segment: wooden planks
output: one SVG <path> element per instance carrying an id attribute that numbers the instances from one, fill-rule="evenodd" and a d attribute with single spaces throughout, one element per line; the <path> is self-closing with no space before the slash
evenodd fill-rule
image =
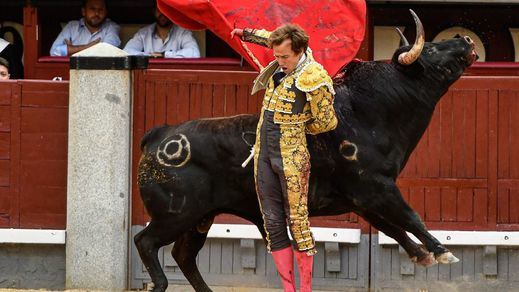
<path id="1" fill-rule="evenodd" d="M 66 180 L 67 158 L 68 106 L 68 82 L 34 81 L 24 81 L 0 83 L 0 91 L 2 95 L 0 101 L 0 227 L 25 228 L 51 228 L 64 229 L 66 217 Z"/>
<path id="2" fill-rule="evenodd" d="M 27 228 L 43 228 L 64 229 L 66 224 L 67 147 L 68 127 L 68 82 L 24 81 L 22 85 L 22 104 L 20 112 L 20 159 L 19 163 L 20 171 L 20 227 Z"/>
<path id="3" fill-rule="evenodd" d="M 249 72 L 231 72 L 225 75 L 220 72 L 179 70 L 147 70 L 137 73 L 135 88 L 135 101 L 134 116 L 138 131 L 134 133 L 134 150 L 138 144 L 144 132 L 156 126 L 165 124 L 174 125 L 193 119 L 234 115 L 240 113 L 255 113 L 258 107 L 259 100 L 257 95 L 250 96 L 250 84 L 254 75 Z M 138 189 L 133 179 L 134 196 L 133 221 L 137 224 L 144 224 L 148 219 L 138 195 Z M 133 151 L 134 173 L 136 168 L 140 151 Z"/>
<path id="4" fill-rule="evenodd" d="M 0 227 L 19 227 L 19 211 L 18 180 L 17 176 L 18 170 L 17 160 L 19 151 L 17 146 L 19 143 L 18 135 L 19 129 L 19 107 L 21 91 L 20 85 L 16 82 L 8 81 L 10 82 L 0 82 Z"/>
<path id="5" fill-rule="evenodd" d="M 446 228 L 495 229 L 495 223 L 516 224 L 519 216 L 509 208 L 519 208 L 516 189 L 519 189 L 518 170 L 519 155 L 517 150 L 519 145 L 519 127 L 515 126 L 519 120 L 515 113 L 519 110 L 518 85 L 512 84 L 510 78 L 496 79 L 469 77 L 461 80 L 445 95 L 437 106 L 429 127 L 410 159 L 399 180 L 399 184 L 404 195 L 410 204 L 425 220 L 426 224 Z M 482 89 L 480 81 L 490 86 Z"/>
<path id="6" fill-rule="evenodd" d="M 497 163 L 498 167 L 497 182 L 497 223 L 506 224 L 515 224 L 519 223 L 519 216 L 517 210 L 519 207 L 519 169 L 518 165 L 519 161 L 519 126 L 518 128 L 519 117 L 517 114 L 519 111 L 519 93 L 515 90 L 502 90 L 498 92 L 498 132 L 497 137 L 498 159 Z"/>

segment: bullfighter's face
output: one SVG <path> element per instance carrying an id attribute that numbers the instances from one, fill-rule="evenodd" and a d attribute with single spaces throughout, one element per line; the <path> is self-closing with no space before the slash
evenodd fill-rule
<path id="1" fill-rule="evenodd" d="M 87 25 L 92 28 L 99 28 L 102 24 L 106 18 L 107 12 L 106 6 L 104 0 L 88 0 L 82 10 L 82 14 L 85 19 Z"/>
<path id="2" fill-rule="evenodd" d="M 290 39 L 285 39 L 281 44 L 273 46 L 274 57 L 279 64 L 280 68 L 282 69 L 284 73 L 288 74 L 292 72 L 296 67 L 301 57 L 304 52 L 297 53 L 292 50 L 292 43 Z"/>

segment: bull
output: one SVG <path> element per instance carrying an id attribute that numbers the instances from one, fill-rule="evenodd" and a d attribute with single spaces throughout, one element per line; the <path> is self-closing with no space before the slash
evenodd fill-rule
<path id="1" fill-rule="evenodd" d="M 334 131 L 307 138 L 312 164 L 308 203 L 310 216 L 337 215 L 352 212 L 358 214 L 379 230 L 396 240 L 405 250 L 413 262 L 425 266 L 458 262 L 457 258 L 427 231 L 419 216 L 404 200 L 396 184 L 396 180 L 427 127 L 437 103 L 448 89 L 477 58 L 473 41 L 468 37 L 457 37 L 437 43 L 425 43 L 422 23 L 412 11 L 417 31 L 416 41 L 411 47 L 401 33 L 401 47 L 396 50 L 390 62 L 353 62 L 346 66 L 335 80 L 335 109 L 339 123 Z M 250 152 L 246 141 L 255 141 L 247 134 L 254 133 L 258 120 L 258 115 L 240 115 L 232 117 L 192 120 L 176 126 L 160 126 L 146 133 L 141 142 L 142 156 L 139 164 L 138 179 L 141 197 L 151 220 L 148 226 L 135 236 L 135 244 L 154 284 L 153 291 L 164 291 L 168 283 L 158 260 L 158 248 L 175 242 L 172 254 L 182 272 L 196 291 L 211 291 L 203 279 L 196 265 L 195 258 L 203 246 L 213 219 L 217 214 L 230 213 L 248 220 L 257 226 L 264 238 L 263 222 L 255 190 L 252 163 L 242 169 L 241 164 Z M 409 238 L 405 231 L 412 233 L 423 243 L 422 247 Z"/>

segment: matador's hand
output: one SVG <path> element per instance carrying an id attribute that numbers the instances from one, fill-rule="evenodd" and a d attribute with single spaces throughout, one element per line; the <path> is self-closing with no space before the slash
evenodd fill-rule
<path id="1" fill-rule="evenodd" d="M 231 38 L 235 37 L 233 36 L 236 35 L 241 38 L 243 35 L 243 29 L 235 28 L 235 30 L 234 28 L 232 32 L 231 30 Z"/>

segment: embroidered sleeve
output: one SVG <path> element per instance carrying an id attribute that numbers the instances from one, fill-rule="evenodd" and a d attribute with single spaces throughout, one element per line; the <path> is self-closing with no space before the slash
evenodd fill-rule
<path id="1" fill-rule="evenodd" d="M 309 92 L 307 92 L 307 98 L 309 101 L 312 115 L 312 119 L 306 123 L 306 132 L 313 135 L 319 134 L 325 132 L 330 131 L 336 128 L 338 122 L 335 113 L 333 105 L 334 96 L 330 91 L 327 86 L 322 86 L 317 89 Z"/>
<path id="2" fill-rule="evenodd" d="M 243 29 L 243 34 L 242 39 L 243 41 L 252 43 L 266 47 L 268 47 L 268 40 L 271 33 L 272 32 L 262 29 L 260 30 L 248 28 Z"/>

